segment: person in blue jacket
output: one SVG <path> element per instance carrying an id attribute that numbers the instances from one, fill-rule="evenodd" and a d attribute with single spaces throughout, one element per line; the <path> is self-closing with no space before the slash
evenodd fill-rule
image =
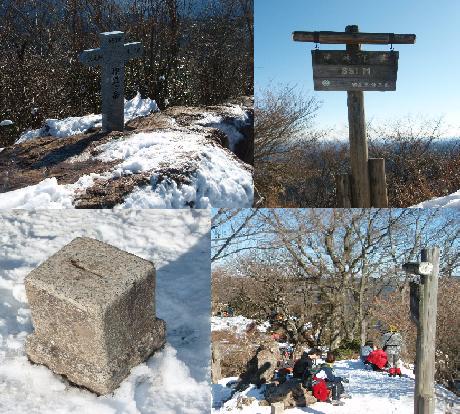
<path id="1" fill-rule="evenodd" d="M 327 387 L 331 390 L 332 398 L 330 402 L 334 405 L 344 405 L 340 398 L 347 398 L 348 396 L 344 391 L 343 382 L 348 383 L 348 379 L 343 378 L 335 375 L 333 365 L 335 361 L 335 356 L 333 352 L 327 352 L 327 356 L 325 362 L 316 374 L 316 378 L 323 379 L 326 381 Z"/>
<path id="2" fill-rule="evenodd" d="M 362 362 L 366 365 L 368 364 L 367 359 L 369 355 L 374 349 L 374 345 L 372 341 L 366 341 L 365 345 L 363 346 L 361 346 L 360 353 L 360 358 Z"/>

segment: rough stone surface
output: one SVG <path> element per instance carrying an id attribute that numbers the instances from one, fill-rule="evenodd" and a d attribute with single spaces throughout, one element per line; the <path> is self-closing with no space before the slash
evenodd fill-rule
<path id="1" fill-rule="evenodd" d="M 102 129 L 105 131 L 123 131 L 124 127 L 124 63 L 129 59 L 141 56 L 143 51 L 141 43 L 137 42 L 124 44 L 124 32 L 117 31 L 100 33 L 101 48 L 86 50 L 80 55 L 80 61 L 85 64 L 91 66 L 102 66 L 101 88 L 102 104 Z"/>
<path id="2" fill-rule="evenodd" d="M 301 382 L 295 379 L 291 379 L 279 385 L 273 383 L 268 385 L 265 392 L 265 398 L 270 404 L 279 403 L 283 403 L 284 408 L 299 407 L 304 407 L 313 404 L 317 401 L 310 391 L 309 391 L 302 386 Z"/>
<path id="3" fill-rule="evenodd" d="M 154 293 L 155 289 L 155 269 L 152 263 L 99 241 L 88 238 L 76 238 L 30 273 L 25 280 L 26 293 L 30 305 L 35 332 L 26 339 L 26 351 L 30 361 L 45 365 L 56 373 L 64 375 L 72 382 L 100 394 L 105 394 L 114 390 L 129 373 L 130 369 L 142 362 L 165 344 L 165 322 L 155 317 Z"/>
<path id="4" fill-rule="evenodd" d="M 280 414 L 284 413 L 284 407 L 283 403 L 274 403 L 272 404 L 271 405 L 271 414 Z"/>
<path id="5" fill-rule="evenodd" d="M 248 384 L 255 384 L 259 386 L 272 380 L 276 369 L 279 355 L 279 350 L 276 342 L 268 340 L 262 343 L 261 343 L 255 356 L 248 361 L 246 371 L 241 376 L 241 384 L 245 385 Z"/>

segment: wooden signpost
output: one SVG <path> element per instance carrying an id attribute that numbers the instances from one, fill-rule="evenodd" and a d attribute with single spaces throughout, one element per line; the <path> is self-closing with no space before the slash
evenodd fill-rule
<path id="1" fill-rule="evenodd" d="M 365 124 L 364 101 L 363 91 L 395 91 L 396 87 L 399 53 L 393 50 L 385 52 L 361 51 L 361 44 L 382 44 L 386 45 L 415 43 L 415 35 L 411 34 L 376 33 L 360 33 L 357 25 L 346 26 L 345 32 L 322 31 L 318 32 L 301 32 L 297 31 L 293 33 L 293 41 L 312 42 L 318 44 L 346 44 L 346 50 L 323 51 L 313 50 L 312 55 L 314 89 L 318 91 L 347 91 L 348 98 L 347 102 L 348 108 L 350 151 L 351 174 L 342 174 L 336 177 L 336 194 L 338 207 L 354 207 L 358 208 L 381 207 L 388 207 L 388 201 L 384 159 L 369 159 Z"/>
<path id="2" fill-rule="evenodd" d="M 414 414 L 434 414 L 435 404 L 434 376 L 435 374 L 435 349 L 437 304 L 439 266 L 440 250 L 438 246 L 432 248 L 422 249 L 421 255 L 422 263 L 407 263 L 403 265 L 403 269 L 417 276 L 417 280 L 410 283 L 411 299 L 410 297 L 411 318 L 416 323 L 417 331 L 415 372 Z"/>

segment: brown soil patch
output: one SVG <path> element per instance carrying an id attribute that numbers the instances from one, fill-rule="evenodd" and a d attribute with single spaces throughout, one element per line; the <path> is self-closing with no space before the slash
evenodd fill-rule
<path id="1" fill-rule="evenodd" d="M 79 155 L 85 151 L 91 152 L 96 146 L 100 145 L 121 134 L 117 132 L 106 134 L 99 131 L 89 134 L 80 134 L 64 139 L 49 137 L 43 137 L 5 148 L 0 154 L 0 192 L 5 192 L 37 184 L 44 179 L 50 177 L 56 177 L 59 184 L 68 184 L 76 182 L 82 175 L 93 173 L 101 173 L 111 168 L 118 162 L 104 162 L 97 160 L 88 160 L 69 162 L 70 158 Z"/>
<path id="2" fill-rule="evenodd" d="M 148 185 L 150 181 L 150 173 L 144 173 L 125 176 L 119 178 L 107 180 L 98 180 L 93 186 L 86 189 L 84 193 L 75 198 L 75 207 L 82 209 L 105 208 L 113 208 L 114 206 L 123 202 L 126 195 L 133 191 L 136 186 Z"/>
<path id="3" fill-rule="evenodd" d="M 154 129 L 166 129 L 172 126 L 171 119 L 167 116 L 161 112 L 157 112 L 149 115 L 145 117 L 139 117 L 134 119 L 130 121 L 126 124 L 126 128 L 133 129 L 151 130 Z"/>

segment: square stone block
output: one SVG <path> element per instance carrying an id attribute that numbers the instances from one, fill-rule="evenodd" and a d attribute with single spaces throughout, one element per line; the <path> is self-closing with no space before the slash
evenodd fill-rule
<path id="1" fill-rule="evenodd" d="M 151 354 L 162 347 L 165 342 L 165 321 L 155 318 L 155 269 L 153 263 L 102 242 L 89 238 L 76 238 L 30 273 L 24 280 L 35 332 L 27 337 L 26 352 L 30 361 L 48 366 L 53 371 L 66 377 L 72 382 L 100 394 L 105 394 L 114 390 L 129 373 L 130 369 L 146 360 Z"/>

